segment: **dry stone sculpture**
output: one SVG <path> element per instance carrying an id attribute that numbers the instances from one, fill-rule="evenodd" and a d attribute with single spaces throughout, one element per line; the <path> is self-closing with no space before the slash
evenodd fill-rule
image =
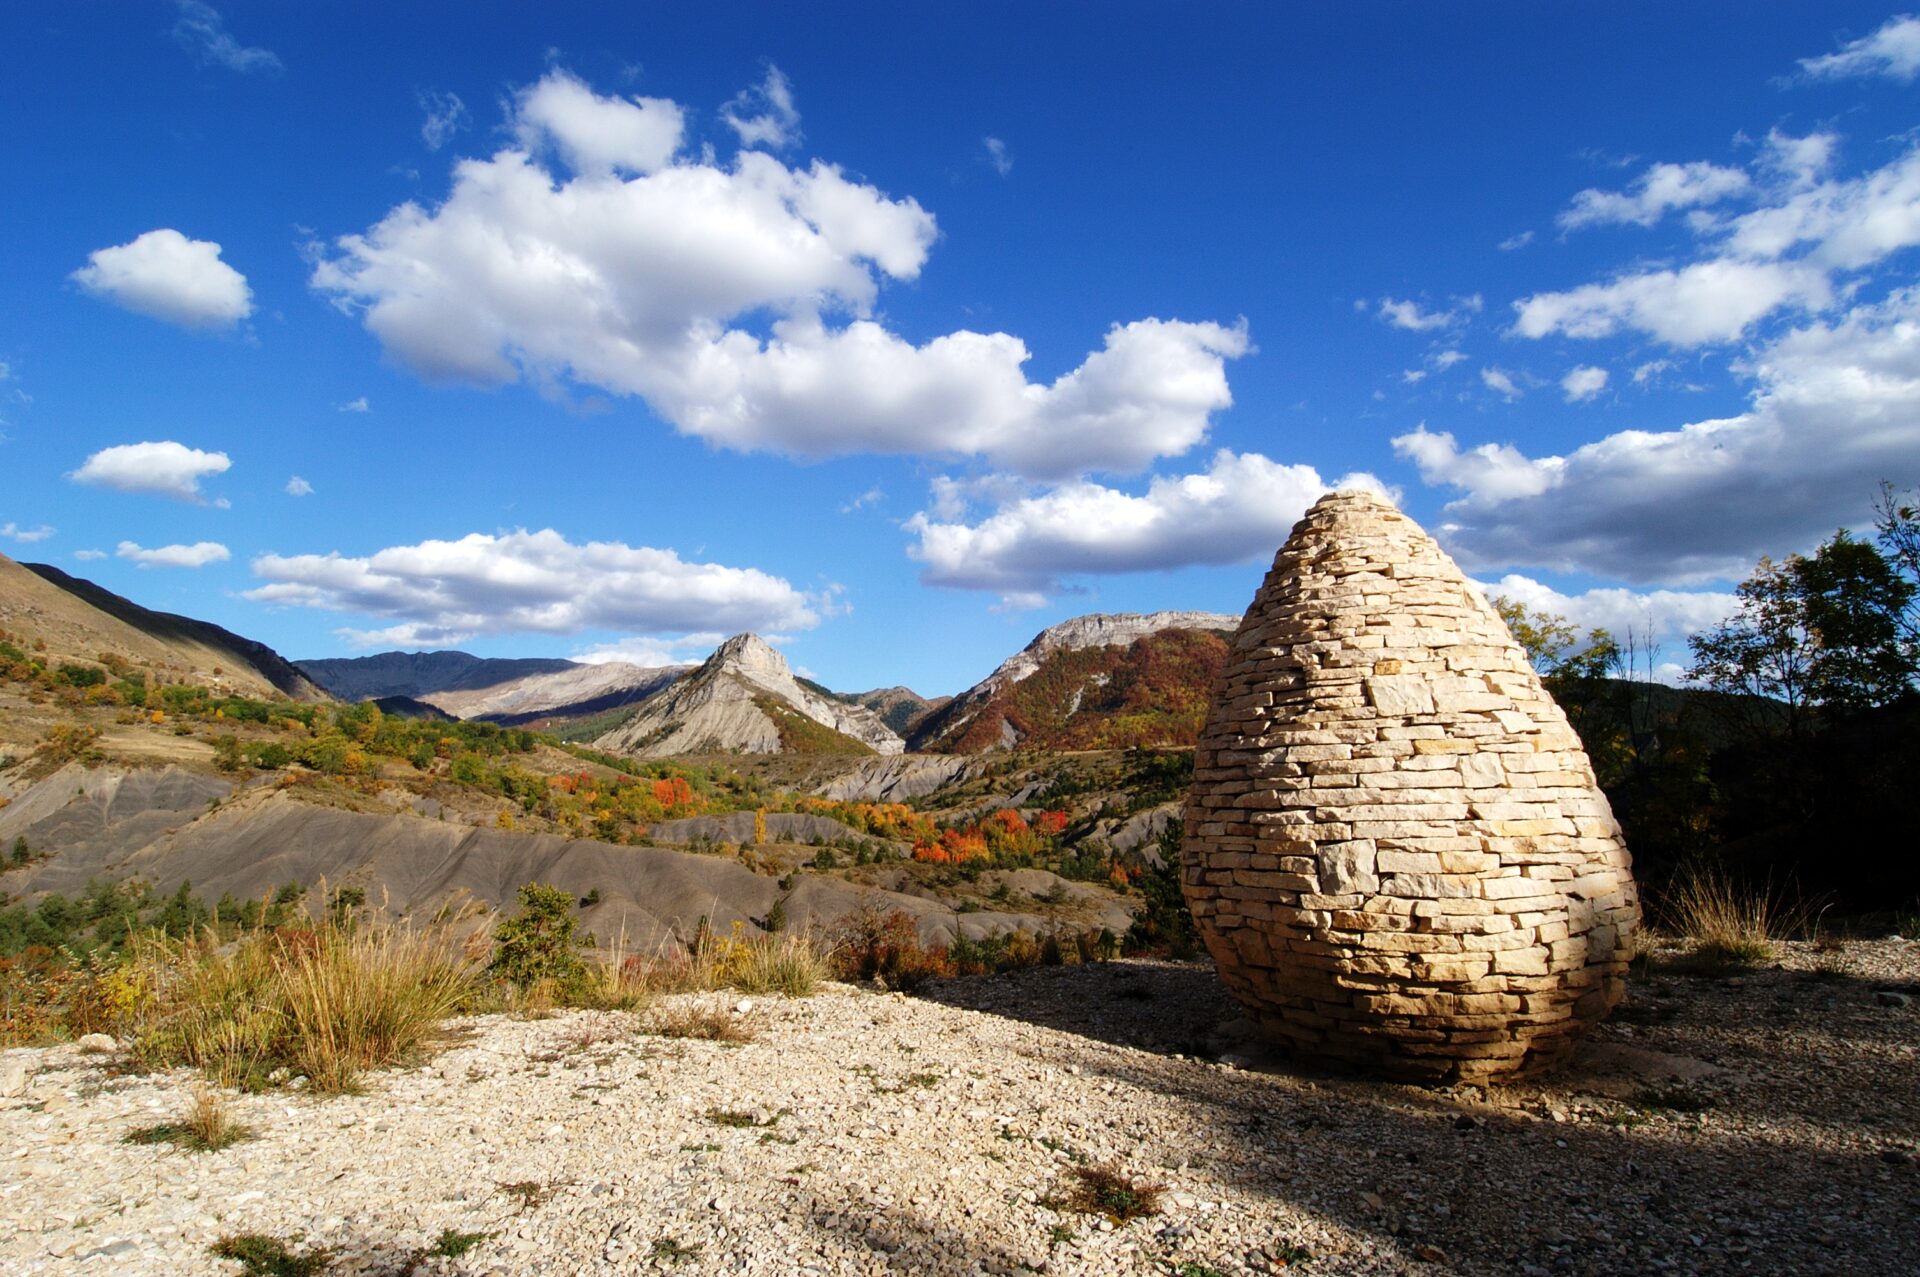
<path id="1" fill-rule="evenodd" d="M 1554 1066 L 1619 1001 L 1639 910 L 1627 850 L 1580 743 L 1499 616 L 1430 537 L 1381 497 L 1348 491 L 1324 497 L 1293 530 L 1238 630 L 1197 750 L 1182 853 L 1186 897 L 1223 980 L 1283 1049 L 1418 1082 L 1488 1081 Z"/>

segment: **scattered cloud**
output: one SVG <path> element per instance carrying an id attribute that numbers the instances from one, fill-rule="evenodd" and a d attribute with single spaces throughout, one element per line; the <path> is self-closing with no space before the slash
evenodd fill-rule
<path id="1" fill-rule="evenodd" d="M 1571 369 L 1561 380 L 1560 384 L 1567 402 L 1574 403 L 1589 401 L 1597 397 L 1607 386 L 1609 379 L 1609 371 L 1603 368 L 1583 365 Z"/>
<path id="2" fill-rule="evenodd" d="M 174 229 L 163 228 L 145 232 L 131 242 L 94 251 L 89 256 L 89 263 L 69 276 L 88 293 L 134 312 L 189 327 L 212 328 L 232 325 L 252 314 L 252 295 L 245 277 L 221 260 L 221 245 L 209 241 L 191 240 Z"/>
<path id="3" fill-rule="evenodd" d="M 1480 368 L 1480 381 L 1489 389 L 1499 394 L 1508 402 L 1514 402 L 1526 393 L 1516 384 L 1511 374 L 1504 370 L 1493 366 Z"/>
<path id="4" fill-rule="evenodd" d="M 239 73 L 279 73 L 283 68 L 280 58 L 268 49 L 243 45 L 227 31 L 223 16 L 210 5 L 198 0 L 178 0 L 178 16 L 172 31 L 175 41 L 202 65 L 217 65 Z"/>
<path id="5" fill-rule="evenodd" d="M 1661 375 L 1674 367 L 1673 361 L 1665 359 L 1656 359 L 1639 364 L 1632 371 L 1632 381 L 1639 386 L 1645 386 L 1650 383 L 1657 382 Z"/>
<path id="6" fill-rule="evenodd" d="M 763 146 L 772 150 L 785 150 L 800 140 L 800 120 L 789 81 L 776 65 L 769 64 L 762 84 L 744 90 L 721 109 L 721 117 L 736 133 L 743 147 Z"/>
<path id="7" fill-rule="evenodd" d="M 132 541 L 122 540 L 116 548 L 116 556 L 134 563 L 142 569 L 154 567 L 200 568 L 212 563 L 228 560 L 231 556 L 226 546 L 215 542 L 203 541 L 190 545 L 176 544 L 147 549 Z"/>
<path id="8" fill-rule="evenodd" d="M 1515 234 L 1499 242 L 1497 247 L 1500 251 L 1511 252 L 1527 246 L 1535 239 L 1535 232 L 1529 229 Z"/>
<path id="9" fill-rule="evenodd" d="M 998 174 L 1004 177 L 1010 174 L 1013 164 L 1005 142 L 998 137 L 988 136 L 982 139 L 988 161 Z"/>
<path id="10" fill-rule="evenodd" d="M 878 487 L 873 487 L 862 493 L 840 507 L 840 513 L 847 514 L 875 504 L 884 499 L 884 491 Z"/>
<path id="11" fill-rule="evenodd" d="M 459 96 L 449 91 L 420 90 L 415 97 L 424 117 L 421 128 L 422 140 L 430 151 L 438 151 L 458 132 L 467 126 L 468 118 L 467 108 Z"/>
<path id="12" fill-rule="evenodd" d="M 599 629 L 653 636 L 678 634 L 812 628 L 820 618 L 818 601 L 780 578 L 755 569 L 686 562 L 675 551 L 613 542 L 572 543 L 555 530 L 521 530 L 385 548 L 363 558 L 339 554 L 263 555 L 252 561 L 252 572 L 266 583 L 245 594 L 255 601 L 318 608 L 397 622 L 381 629 L 341 631 L 356 642 L 446 645 L 481 635 L 517 633 L 569 634 Z"/>
<path id="13" fill-rule="evenodd" d="M 336 411 L 344 413 L 367 413 L 370 409 L 369 401 L 367 396 L 362 395 L 352 400 L 337 404 Z"/>
<path id="14" fill-rule="evenodd" d="M 1858 76 L 1882 76 L 1910 83 L 1920 71 L 1920 19 L 1910 15 L 1898 15 L 1889 19 L 1873 34 L 1851 41 L 1835 53 L 1799 60 L 1804 74 L 1816 78 L 1838 78 Z"/>
<path id="15" fill-rule="evenodd" d="M 1469 358 L 1465 353 L 1457 349 L 1447 349 L 1438 352 L 1430 357 L 1429 361 L 1437 371 L 1444 371 Z"/>
<path id="16" fill-rule="evenodd" d="M 1920 451 L 1920 285 L 1832 319 L 1810 321 L 1764 343 L 1734 367 L 1752 382 L 1750 407 L 1739 415 L 1687 424 L 1668 431 L 1621 431 L 1558 456 L 1529 458 L 1509 446 L 1484 445 L 1462 452 L 1450 436 L 1417 430 L 1395 441 L 1396 450 L 1416 461 L 1426 482 L 1457 487 L 1465 494 L 1447 506 L 1441 535 L 1470 567 L 1534 567 L 1680 585 L 1743 578 L 1760 555 L 1808 548 L 1840 526 L 1863 526 L 1880 480 L 1904 481 Z"/>
<path id="17" fill-rule="evenodd" d="M 1508 574 L 1497 580 L 1474 582 L 1489 596 L 1503 596 L 1537 611 L 1564 617 L 1583 637 L 1590 630 L 1603 629 L 1622 642 L 1632 636 L 1639 645 L 1651 641 L 1684 652 L 1686 638 L 1718 625 L 1738 610 L 1739 598 L 1730 592 L 1659 590 L 1639 592 L 1617 587 L 1595 588 L 1569 594 L 1522 574 Z M 1637 653 L 1645 661 L 1648 653 Z"/>
<path id="18" fill-rule="evenodd" d="M 718 631 L 694 633 L 672 638 L 634 637 L 591 646 L 572 655 L 570 659 L 587 664 L 620 662 L 650 668 L 699 663 L 728 636 Z"/>
<path id="19" fill-rule="evenodd" d="M 1445 310 L 1424 311 L 1417 301 L 1383 297 L 1379 300 L 1376 313 L 1378 318 L 1397 328 L 1413 331 L 1435 331 L 1455 326 L 1483 308 L 1483 299 L 1477 294 L 1456 300 L 1455 307 Z"/>
<path id="20" fill-rule="evenodd" d="M 1220 450 L 1203 473 L 1154 477 L 1143 494 L 1132 494 L 1083 479 L 1002 503 L 992 514 L 970 524 L 962 514 L 920 512 L 904 525 L 916 539 L 907 552 L 923 565 L 921 579 L 929 585 L 996 592 L 1008 607 L 1029 607 L 1066 589 L 1070 578 L 1246 562 L 1272 555 L 1310 504 L 1333 487 L 1381 486 L 1368 475 L 1351 475 L 1330 484 L 1312 466 L 1279 464 L 1263 456 Z"/>
<path id="21" fill-rule="evenodd" d="M 1824 274 L 1801 263 L 1759 262 L 1726 258 L 1698 263 L 1678 270 L 1664 269 L 1622 276 L 1606 284 L 1588 284 L 1567 291 L 1536 294 L 1515 302 L 1514 333 L 1533 339 L 1558 334 L 1576 338 L 1602 338 L 1628 328 L 1642 331 L 1678 348 L 1737 340 L 1756 322 L 1789 304 L 1814 311 L 1831 303 L 1832 291 Z"/>
<path id="22" fill-rule="evenodd" d="M 301 476 L 293 475 L 287 482 L 284 490 L 289 496 L 300 497 L 311 495 L 314 491 L 312 484 Z"/>
<path id="23" fill-rule="evenodd" d="M 43 524 L 30 528 L 20 526 L 11 520 L 0 526 L 0 537 L 22 543 L 35 543 L 49 538 L 55 534 L 55 530 L 52 526 Z"/>
<path id="24" fill-rule="evenodd" d="M 1559 215 L 1556 222 L 1564 231 L 1609 224 L 1631 224 L 1649 228 L 1670 211 L 1713 204 L 1747 192 L 1752 184 L 1745 171 L 1704 162 L 1682 164 L 1662 163 L 1651 165 L 1625 193 L 1588 188 L 1576 194 L 1570 207 Z"/>
<path id="25" fill-rule="evenodd" d="M 680 431 L 735 450 L 817 457 L 855 453 L 974 456 L 1033 478 L 1058 478 L 1094 470 L 1132 472 L 1201 443 L 1213 414 L 1231 404 L 1224 364 L 1251 349 L 1245 326 L 1149 318 L 1110 327 L 1103 347 L 1049 384 L 1026 380 L 1027 345 L 1012 334 L 958 331 L 914 345 L 871 316 L 882 281 L 916 279 L 938 234 L 934 218 L 913 199 L 893 199 L 822 161 L 794 169 L 762 151 L 742 150 L 730 164 L 677 152 L 678 109 L 597 96 L 558 70 L 517 98 L 518 147 L 456 165 L 451 194 L 435 209 L 405 203 L 363 234 L 344 236 L 318 259 L 311 285 L 364 322 L 392 356 L 428 379 L 496 386 L 524 378 L 545 389 L 571 382 L 642 399 Z M 535 157 L 554 150 L 572 176 Z"/>
<path id="26" fill-rule="evenodd" d="M 72 557 L 79 561 L 95 561 L 102 560 L 108 557 L 107 552 L 97 549 L 81 549 L 73 552 Z"/>
<path id="27" fill-rule="evenodd" d="M 68 476 L 74 481 L 131 493 L 149 493 L 196 504 L 207 504 L 199 486 L 202 478 L 226 472 L 232 463 L 226 453 L 197 450 L 172 440 L 113 446 L 91 454 L 79 468 Z"/>

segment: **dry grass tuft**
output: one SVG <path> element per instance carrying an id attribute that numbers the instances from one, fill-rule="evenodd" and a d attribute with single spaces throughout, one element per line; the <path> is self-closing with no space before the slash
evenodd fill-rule
<path id="1" fill-rule="evenodd" d="M 222 949 L 209 937 L 179 941 L 156 936 L 141 939 L 129 965 L 129 982 L 142 991 L 126 1009 L 136 1058 L 151 1066 L 195 1065 L 221 1084 L 257 1090 L 278 1070 L 307 1077 L 316 1092 L 336 1093 L 353 1090 L 362 1071 L 408 1059 L 468 997 L 474 974 L 444 933 L 394 926 L 351 928 L 333 926 L 259 934 Z"/>
<path id="2" fill-rule="evenodd" d="M 672 1006 L 655 1009 L 643 1022 L 642 1031 L 663 1037 L 713 1041 L 738 1044 L 753 1040 L 753 1031 L 748 1024 L 725 1007 L 717 1007 L 697 1002 L 682 1002 Z"/>
<path id="3" fill-rule="evenodd" d="M 1775 959 L 1777 943 L 1804 929 L 1815 916 L 1811 907 L 1786 890 L 1767 885 L 1756 888 L 1741 885 L 1722 869 L 1701 867 L 1678 878 L 1668 892 L 1663 912 L 1666 924 L 1691 948 L 1683 967 L 1707 974 L 1720 974 L 1745 969 Z"/>

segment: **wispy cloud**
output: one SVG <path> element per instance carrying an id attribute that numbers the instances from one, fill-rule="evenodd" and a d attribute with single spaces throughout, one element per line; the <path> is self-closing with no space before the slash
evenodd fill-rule
<path id="1" fill-rule="evenodd" d="M 178 16 L 173 29 L 174 39 L 203 65 L 216 65 L 241 73 L 279 73 L 284 67 L 278 56 L 268 49 L 243 45 L 227 31 L 224 19 L 220 13 L 202 0 L 178 0 Z"/>
<path id="2" fill-rule="evenodd" d="M 1852 41 L 1835 53 L 1801 60 L 1799 64 L 1806 76 L 1816 78 L 1836 78 L 1862 76 L 1882 76 L 1910 83 L 1920 71 L 1920 19 L 1910 15 L 1899 15 L 1891 18 L 1872 34 Z"/>
<path id="3" fill-rule="evenodd" d="M 314 491 L 312 484 L 301 476 L 293 475 L 287 482 L 284 490 L 289 496 L 300 497 L 311 495 Z"/>
<path id="4" fill-rule="evenodd" d="M 371 410 L 367 396 L 362 395 L 352 400 L 341 403 L 335 405 L 337 411 L 343 413 L 366 413 Z"/>
<path id="5" fill-rule="evenodd" d="M 22 543 L 35 543 L 46 539 L 54 535 L 55 530 L 52 526 L 43 524 L 33 528 L 24 528 L 10 521 L 0 526 L 0 537 Z"/>
<path id="6" fill-rule="evenodd" d="M 1003 140 L 994 136 L 983 137 L 983 144 L 988 162 L 1000 176 L 1007 176 L 1012 171 L 1013 161 Z"/>
<path id="7" fill-rule="evenodd" d="M 449 91 L 421 90 L 417 95 L 417 102 L 424 114 L 421 130 L 422 139 L 430 151 L 437 151 L 467 124 L 467 108 L 459 96 Z"/>

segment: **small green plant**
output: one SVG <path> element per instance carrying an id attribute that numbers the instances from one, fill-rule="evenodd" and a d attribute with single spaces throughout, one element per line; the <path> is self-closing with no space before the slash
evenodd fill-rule
<path id="1" fill-rule="evenodd" d="M 331 1257 L 326 1249 L 318 1248 L 296 1251 L 279 1239 L 265 1234 L 245 1233 L 226 1236 L 215 1242 L 209 1249 L 214 1256 L 239 1262 L 246 1277 L 313 1277 L 326 1271 Z"/>
<path id="2" fill-rule="evenodd" d="M 652 1243 L 649 1253 L 651 1259 L 666 1264 L 675 1265 L 698 1257 L 704 1248 L 701 1243 L 685 1244 L 671 1237 L 660 1237 Z"/>
<path id="3" fill-rule="evenodd" d="M 1114 1166 L 1075 1166 L 1073 1172 L 1076 1182 L 1067 1202 L 1069 1208 L 1081 1213 L 1103 1215 L 1117 1225 L 1159 1213 L 1159 1201 L 1165 1186 L 1138 1181 Z"/>
<path id="4" fill-rule="evenodd" d="M 1170 1265 L 1168 1272 L 1171 1277 L 1226 1277 L 1225 1273 L 1211 1266 L 1195 1261 L 1182 1261 Z M 1303 1249 L 1296 1247 L 1286 1247 L 1280 1257 L 1288 1264 L 1299 1262 L 1310 1257 Z"/>
<path id="5" fill-rule="evenodd" d="M 427 1257 L 457 1259 L 493 1235 L 485 1232 L 462 1232 L 449 1227 L 442 1230 L 434 1245 L 425 1251 Z"/>
<path id="6" fill-rule="evenodd" d="M 520 912 L 497 925 L 494 935 L 495 949 L 487 971 L 523 990 L 546 981 L 565 988 L 583 983 L 588 973 L 580 952 L 585 943 L 576 933 L 573 895 L 558 888 L 530 882 L 519 889 Z"/>
<path id="7" fill-rule="evenodd" d="M 208 1088 L 200 1088 L 184 1120 L 135 1129 L 125 1137 L 125 1142 L 138 1145 L 169 1143 L 191 1151 L 217 1152 L 251 1136 L 250 1129 L 232 1120 L 218 1094 Z"/>
<path id="8" fill-rule="evenodd" d="M 1073 1242 L 1078 1237 L 1073 1229 L 1063 1224 L 1054 1224 L 1050 1231 L 1050 1244 L 1056 1246 Z"/>
<path id="9" fill-rule="evenodd" d="M 516 1202 L 517 1214 L 536 1209 L 551 1199 L 555 1190 L 551 1185 L 537 1181 L 504 1182 L 499 1184 L 501 1191 Z"/>

